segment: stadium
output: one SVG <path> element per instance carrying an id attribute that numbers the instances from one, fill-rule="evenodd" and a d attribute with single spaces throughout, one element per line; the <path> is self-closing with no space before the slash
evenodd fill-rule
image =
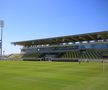
<path id="1" fill-rule="evenodd" d="M 24 41 L 12 42 L 13 45 L 17 45 L 22 46 L 20 54 L 13 54 L 8 57 L 8 60 L 1 60 L 0 65 L 0 81 L 1 79 L 0 86 L 0 90 L 108 90 L 108 84 L 107 86 L 108 80 L 108 31 L 100 31 L 102 32 L 97 32 L 81 34 L 65 36 L 55 37 L 49 38 L 39 39 Z"/>
<path id="2" fill-rule="evenodd" d="M 102 32 L 97 32 L 81 34 L 74 35 L 64 36 L 49 38 L 40 39 L 24 41 L 14 42 L 12 42 L 12 44 L 17 45 L 23 46 L 22 50 L 21 48 L 21 53 L 19 57 L 23 60 L 40 61 L 65 61 L 69 62 L 74 61 L 74 62 L 81 61 L 94 61 L 96 60 L 101 61 L 103 59 L 107 59 L 108 57 L 108 31 L 100 31 Z"/>

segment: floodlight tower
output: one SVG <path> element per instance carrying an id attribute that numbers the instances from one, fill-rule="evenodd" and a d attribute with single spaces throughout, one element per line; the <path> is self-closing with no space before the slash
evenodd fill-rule
<path id="1" fill-rule="evenodd" d="M 2 20 L 0 20 L 0 22 L 1 34 L 0 47 L 1 52 L 0 50 L 1 58 L 2 60 L 2 45 L 3 33 L 4 21 Z"/>

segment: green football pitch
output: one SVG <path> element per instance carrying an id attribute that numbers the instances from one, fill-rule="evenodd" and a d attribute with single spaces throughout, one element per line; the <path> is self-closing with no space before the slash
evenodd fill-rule
<path id="1" fill-rule="evenodd" d="M 108 90 L 108 63 L 104 63 L 104 68 L 102 64 L 103 63 L 87 63 L 87 62 L 79 64 L 80 63 L 74 62 L 43 62 L 21 61 L 0 61 L 0 90 Z"/>

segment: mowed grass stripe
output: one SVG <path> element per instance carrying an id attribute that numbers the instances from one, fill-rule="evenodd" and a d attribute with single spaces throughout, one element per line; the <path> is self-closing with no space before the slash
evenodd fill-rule
<path id="1" fill-rule="evenodd" d="M 32 62 L 24 61 L 26 62 L 20 61 L 0 61 L 0 90 L 108 90 L 108 63 L 105 63 L 105 69 L 103 73 L 102 67 L 102 63 L 82 63 L 80 64 L 76 62 L 75 63 L 73 62 Z"/>

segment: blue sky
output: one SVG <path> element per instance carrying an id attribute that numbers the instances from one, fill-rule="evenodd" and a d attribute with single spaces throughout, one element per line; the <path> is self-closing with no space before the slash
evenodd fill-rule
<path id="1" fill-rule="evenodd" d="M 0 0 L 0 19 L 5 21 L 4 33 L 3 38 L 3 51 L 4 49 L 6 54 L 16 53 L 20 52 L 20 47 L 18 46 L 14 46 L 9 43 L 17 41 L 30 40 L 35 39 L 52 37 L 69 35 L 85 33 L 102 31 L 107 30 L 108 30 L 108 0 Z"/>

